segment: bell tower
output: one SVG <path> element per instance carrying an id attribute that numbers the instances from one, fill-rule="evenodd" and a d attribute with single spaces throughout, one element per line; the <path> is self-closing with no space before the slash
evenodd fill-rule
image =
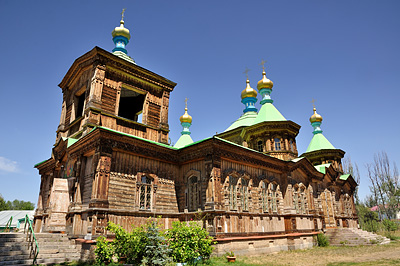
<path id="1" fill-rule="evenodd" d="M 154 141 L 167 144 L 169 130 L 168 119 L 169 95 L 177 84 L 159 75 L 139 66 L 135 62 L 128 54 L 126 47 L 131 37 L 130 30 L 124 27 L 123 12 L 120 26 L 115 28 L 112 33 L 115 46 L 112 53 L 97 47 L 76 59 L 59 85 L 63 93 L 63 101 L 60 122 L 57 131 L 57 143 L 60 138 L 79 139 L 96 127 L 102 127 Z"/>

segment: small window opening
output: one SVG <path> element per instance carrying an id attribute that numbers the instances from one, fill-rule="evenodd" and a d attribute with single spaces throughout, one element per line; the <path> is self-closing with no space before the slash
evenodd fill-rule
<path id="1" fill-rule="evenodd" d="M 294 151 L 294 145 L 293 140 L 290 140 L 290 149 L 293 153 Z"/>
<path id="2" fill-rule="evenodd" d="M 129 119 L 129 120 L 138 121 L 138 116 L 142 113 L 144 101 L 145 99 L 145 94 L 141 94 L 132 90 L 127 89 L 122 87 L 120 95 L 119 107 L 118 116 Z"/>
<path id="3" fill-rule="evenodd" d="M 82 95 L 76 97 L 77 99 L 77 106 L 75 116 L 77 118 L 81 117 L 83 115 L 83 111 L 85 99 L 85 93 L 80 94 Z"/>
<path id="4" fill-rule="evenodd" d="M 275 146 L 275 150 L 277 151 L 281 150 L 281 143 L 279 138 L 275 138 L 274 141 Z"/>
<path id="5" fill-rule="evenodd" d="M 141 183 L 138 183 L 139 191 L 139 208 L 142 210 L 151 210 L 151 201 L 152 185 L 153 181 L 152 179 L 147 177 L 148 176 L 142 176 L 141 179 Z"/>
<path id="6" fill-rule="evenodd" d="M 263 152 L 263 142 L 262 141 L 258 141 L 257 144 L 257 149 L 259 152 Z"/>

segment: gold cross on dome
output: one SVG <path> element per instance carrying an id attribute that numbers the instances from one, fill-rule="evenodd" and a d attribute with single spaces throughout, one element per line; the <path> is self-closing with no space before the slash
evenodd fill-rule
<path id="1" fill-rule="evenodd" d="M 315 101 L 317 100 L 313 99 L 312 99 L 311 103 L 313 104 L 313 108 L 315 108 Z"/>
<path id="2" fill-rule="evenodd" d="M 246 74 L 247 80 L 248 78 L 248 72 L 251 70 L 246 67 L 245 71 L 242 73 Z"/>
<path id="3" fill-rule="evenodd" d="M 265 70 L 265 64 L 267 61 L 262 59 L 261 63 L 258 65 L 261 65 L 263 69 L 264 72 Z"/>
<path id="4" fill-rule="evenodd" d="M 186 97 L 185 99 L 185 109 L 187 109 L 187 103 L 188 99 Z"/>
<path id="5" fill-rule="evenodd" d="M 122 19 L 123 21 L 124 18 L 124 13 L 126 9 L 127 8 L 123 8 L 122 13 L 121 11 Z"/>

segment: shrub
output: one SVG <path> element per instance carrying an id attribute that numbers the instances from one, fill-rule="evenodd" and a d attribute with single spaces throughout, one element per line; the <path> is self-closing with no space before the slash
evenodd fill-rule
<path id="1" fill-rule="evenodd" d="M 172 228 L 167 231 L 167 236 L 169 240 L 169 247 L 171 250 L 171 255 L 175 262 L 188 263 L 194 263 L 195 260 L 200 257 L 204 260 L 209 260 L 211 254 L 214 248 L 212 245 L 214 242 L 213 238 L 209 236 L 208 232 L 197 224 L 196 222 L 190 222 L 188 227 L 185 222 L 181 222 L 177 221 L 172 223 Z"/>
<path id="2" fill-rule="evenodd" d="M 102 264 L 111 262 L 114 254 L 114 249 L 113 245 L 109 242 L 108 242 L 104 236 L 97 237 L 95 253 L 96 257 L 96 263 L 102 265 Z"/>
<path id="3" fill-rule="evenodd" d="M 156 221 L 149 221 L 146 226 L 146 234 L 147 242 L 145 248 L 145 255 L 142 261 L 142 264 L 151 266 L 160 265 L 165 265 L 173 260 L 168 256 L 170 251 L 168 248 L 166 239 L 161 232 Z"/>
<path id="4" fill-rule="evenodd" d="M 119 225 L 109 222 L 107 228 L 107 229 L 115 234 L 115 238 L 112 244 L 114 247 L 115 252 L 115 256 L 119 259 L 126 258 L 127 263 L 131 263 L 136 265 L 140 264 L 145 254 L 145 249 L 147 241 L 146 237 L 146 233 L 143 227 L 139 227 L 133 228 L 132 232 L 128 232 Z"/>
<path id="5" fill-rule="evenodd" d="M 320 232 L 317 236 L 317 242 L 318 246 L 322 247 L 326 247 L 330 245 L 329 244 L 328 238 L 325 234 L 321 233 Z"/>

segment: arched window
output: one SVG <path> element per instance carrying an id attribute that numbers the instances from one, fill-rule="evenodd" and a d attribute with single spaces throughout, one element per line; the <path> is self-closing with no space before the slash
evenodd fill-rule
<path id="1" fill-rule="evenodd" d="M 332 193 L 327 189 L 326 188 L 322 194 L 321 192 L 322 205 L 324 213 L 325 219 L 325 223 L 328 224 L 334 224 L 334 215 L 332 199 Z"/>
<path id="2" fill-rule="evenodd" d="M 257 149 L 259 152 L 263 152 L 263 141 L 258 141 L 257 144 Z"/>
<path id="3" fill-rule="evenodd" d="M 151 210 L 151 199 L 153 179 L 150 178 L 144 175 L 143 177 L 142 175 L 140 182 L 138 183 L 139 199 L 139 208 L 142 210 Z"/>
<path id="4" fill-rule="evenodd" d="M 237 186 L 238 178 L 231 176 L 229 176 L 229 205 L 231 210 L 237 210 Z"/>
<path id="5" fill-rule="evenodd" d="M 345 215 L 350 216 L 352 215 L 352 211 L 350 197 L 346 192 L 344 199 L 344 207 Z"/>
<path id="6" fill-rule="evenodd" d="M 307 214 L 308 212 L 308 206 L 307 201 L 306 188 L 301 184 L 300 186 L 296 185 L 293 192 L 293 205 L 295 209 L 297 214 Z"/>
<path id="7" fill-rule="evenodd" d="M 282 150 L 281 149 L 281 142 L 279 138 L 275 138 L 274 141 L 275 150 L 278 151 Z"/>
<path id="8" fill-rule="evenodd" d="M 262 185 L 262 202 L 263 212 L 268 213 L 277 213 L 278 211 L 279 204 L 278 195 L 278 186 L 274 183 L 266 184 L 268 183 L 263 182 Z"/>
<path id="9" fill-rule="evenodd" d="M 273 183 L 271 183 L 270 186 L 270 194 L 271 204 L 271 208 L 272 212 L 277 212 L 278 210 L 277 192 L 277 185 Z"/>
<path id="10" fill-rule="evenodd" d="M 290 147 L 290 149 L 293 153 L 294 151 L 294 143 L 292 139 L 291 139 L 289 143 Z"/>
<path id="11" fill-rule="evenodd" d="M 268 184 L 266 184 L 263 180 L 262 182 L 262 194 L 261 192 L 262 200 L 262 210 L 264 213 L 268 213 L 269 212 L 268 197 Z"/>
<path id="12" fill-rule="evenodd" d="M 189 211 L 193 211 L 197 210 L 200 206 L 200 199 L 201 195 L 200 190 L 200 185 L 196 176 L 191 176 L 188 181 L 188 207 Z"/>
<path id="13" fill-rule="evenodd" d="M 242 178 L 241 181 L 241 185 L 240 189 L 241 195 L 240 195 L 242 207 L 243 212 L 244 211 L 248 211 L 249 204 L 248 201 L 248 183 L 249 183 L 247 179 Z"/>

